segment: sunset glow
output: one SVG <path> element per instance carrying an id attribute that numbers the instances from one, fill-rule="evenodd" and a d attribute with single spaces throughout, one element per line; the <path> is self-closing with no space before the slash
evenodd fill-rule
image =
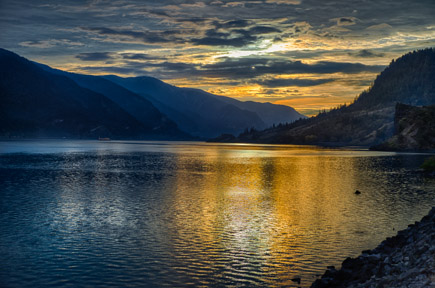
<path id="1" fill-rule="evenodd" d="M 174 0 L 154 1 L 123 0 L 119 1 L 40 1 L 36 2 L 21 0 L 17 1 L 1 1 L 0 14 L 2 21 L 1 47 L 12 50 L 28 58 L 60 69 L 94 75 L 113 74 L 123 76 L 152 76 L 174 85 L 204 89 L 208 92 L 244 100 L 252 100 L 290 105 L 306 115 L 314 115 L 320 110 L 351 102 L 359 93 L 368 88 L 375 77 L 391 60 L 409 51 L 435 45 L 435 5 L 433 1 L 377 1 L 375 5 L 356 1 L 352 2 L 340 0 L 324 2 L 312 1 L 179 1 Z"/>

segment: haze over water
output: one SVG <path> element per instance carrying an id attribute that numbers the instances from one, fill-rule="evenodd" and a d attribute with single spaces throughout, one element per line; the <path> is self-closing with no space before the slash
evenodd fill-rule
<path id="1" fill-rule="evenodd" d="M 435 203 L 435 180 L 424 177 L 415 171 L 427 156 L 423 154 L 402 154 L 343 149 L 323 149 L 314 147 L 166 142 L 29 141 L 0 143 L 0 256 L 2 262 L 0 272 L 0 287 L 162 287 L 207 286 L 250 287 L 309 286 L 328 265 L 338 266 L 346 257 L 359 255 L 362 250 L 374 248 L 383 240 L 425 215 Z M 290 280 L 297 276 L 303 278 L 300 286 Z M 362 195 L 353 194 L 357 188 Z"/>

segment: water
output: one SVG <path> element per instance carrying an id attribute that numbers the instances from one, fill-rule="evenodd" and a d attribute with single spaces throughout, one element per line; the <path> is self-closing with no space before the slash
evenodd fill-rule
<path id="1" fill-rule="evenodd" d="M 260 145 L 222 145 L 176 142 L 16 141 L 0 142 L 0 287 L 7 287 L 224 287 L 307 287 L 329 264 L 338 266 L 346 257 L 359 255 L 362 250 L 374 248 L 384 239 L 426 214 L 435 203 L 435 180 L 414 171 L 428 155 L 387 153 L 340 149 L 331 150 L 312 147 Z M 297 276 L 303 278 L 300 286 L 290 280 Z M 353 194 L 357 188 L 362 195 Z"/>

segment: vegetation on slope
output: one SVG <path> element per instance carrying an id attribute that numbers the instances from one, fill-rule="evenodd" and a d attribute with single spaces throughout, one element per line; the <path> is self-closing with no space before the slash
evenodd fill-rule
<path id="1" fill-rule="evenodd" d="M 305 144 L 342 145 L 363 145 L 367 146 L 379 144 L 392 136 L 394 131 L 394 114 L 396 102 L 415 105 L 428 105 L 435 104 L 435 49 L 429 48 L 423 50 L 411 52 L 393 61 L 376 79 L 371 87 L 365 91 L 349 106 L 343 105 L 328 112 L 323 112 L 315 117 L 300 120 L 290 124 L 275 126 L 262 131 L 251 129 L 239 135 L 233 142 L 250 142 L 273 143 Z"/>

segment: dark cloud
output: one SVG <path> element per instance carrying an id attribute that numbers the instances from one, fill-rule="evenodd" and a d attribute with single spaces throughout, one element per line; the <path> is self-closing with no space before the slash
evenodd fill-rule
<path id="1" fill-rule="evenodd" d="M 107 72 L 110 73 L 133 74 L 138 75 L 148 75 L 156 77 L 169 78 L 180 77 L 180 75 L 187 76 L 192 76 L 197 74 L 197 65 L 185 63 L 177 62 L 164 61 L 164 62 L 132 61 L 127 60 L 120 64 L 116 67 L 112 66 L 82 66 L 77 69 L 89 71 Z"/>
<path id="2" fill-rule="evenodd" d="M 166 58 L 164 57 L 160 57 L 147 54 L 143 53 L 120 53 L 120 55 L 123 59 L 130 60 L 163 60 Z"/>
<path id="3" fill-rule="evenodd" d="M 100 35 L 126 37 L 139 40 L 145 43 L 166 43 L 171 42 L 176 43 L 184 40 L 180 36 L 183 32 L 175 30 L 157 31 L 149 31 L 147 30 L 143 31 L 139 31 L 123 29 L 115 29 L 104 27 L 82 27 L 83 30 L 95 33 Z"/>
<path id="4" fill-rule="evenodd" d="M 87 71 L 91 73 L 97 72 L 99 73 L 104 72 L 102 73 L 115 74 L 138 75 L 142 75 L 146 76 L 147 75 L 147 71 L 139 69 L 131 68 L 127 67 L 107 66 L 80 66 L 75 69 L 75 71 Z"/>
<path id="5" fill-rule="evenodd" d="M 357 52 L 353 53 L 352 52 L 348 53 L 351 57 L 352 56 L 363 58 L 369 58 L 380 57 L 384 57 L 385 55 L 385 53 L 379 52 L 379 53 L 366 49 L 364 49 Z"/>
<path id="6" fill-rule="evenodd" d="M 89 53 L 81 53 L 75 56 L 75 58 L 79 59 L 82 61 L 105 61 L 117 59 L 132 60 L 147 60 L 151 61 L 160 60 L 164 60 L 167 58 L 163 57 L 155 56 L 143 53 L 127 53 L 105 52 L 91 52 Z"/>
<path id="7" fill-rule="evenodd" d="M 210 21 L 210 19 L 206 18 L 194 17 L 190 17 L 192 18 L 184 18 L 176 19 L 177 22 L 182 22 L 180 23 L 187 22 L 198 24 L 202 24 Z"/>
<path id="8" fill-rule="evenodd" d="M 356 23 L 355 18 L 350 18 L 342 17 L 338 19 L 337 20 L 337 25 L 342 26 L 350 25 L 354 25 Z"/>
<path id="9" fill-rule="evenodd" d="M 322 61 L 311 64 L 307 64 L 300 61 L 287 61 L 272 59 L 250 58 L 233 59 L 229 58 L 217 63 L 205 65 L 201 67 L 202 72 L 209 77 L 228 77 L 238 79 L 250 79 L 260 76 L 270 74 L 299 74 L 306 73 L 321 74 L 344 73 L 351 74 L 363 72 L 379 72 L 386 67 L 383 65 L 366 65 L 359 63 L 331 62 L 327 61 Z"/>
<path id="10" fill-rule="evenodd" d="M 237 20 L 225 21 L 221 22 L 219 21 L 215 21 L 214 24 L 216 29 L 225 28 L 244 28 L 252 25 L 256 23 L 254 22 L 249 20 L 245 20 L 241 19 L 243 20 Z"/>
<path id="11" fill-rule="evenodd" d="M 275 27 L 263 26 L 255 26 L 247 30 L 243 29 L 231 29 L 228 31 L 223 31 L 219 29 L 209 29 L 205 31 L 204 36 L 191 39 L 187 38 L 195 31 L 179 31 L 175 30 L 159 31 L 139 31 L 123 29 L 116 29 L 104 27 L 82 27 L 83 30 L 105 36 L 125 37 L 138 40 L 148 44 L 163 43 L 191 43 L 195 45 L 220 46 L 242 47 L 256 42 L 260 38 L 256 35 L 262 34 L 277 33 L 281 31 Z M 233 24 L 233 28 L 238 25 Z"/>
<path id="12" fill-rule="evenodd" d="M 263 58 L 252 58 L 248 57 L 235 59 L 231 58 L 226 58 L 221 61 L 211 64 L 202 65 L 198 64 L 164 61 L 160 62 L 148 61 L 132 61 L 128 60 L 115 67 L 99 66 L 101 67 L 80 67 L 80 69 L 93 71 L 142 75 L 150 75 L 158 78 L 167 79 L 171 79 L 183 77 L 190 78 L 212 78 L 230 79 L 241 81 L 247 81 L 252 84 L 259 84 L 269 88 L 295 86 L 306 87 L 319 85 L 338 80 L 332 78 L 322 79 L 303 79 L 299 78 L 285 79 L 270 77 L 274 75 L 290 74 L 328 74 L 337 73 L 354 74 L 362 72 L 380 72 L 385 67 L 376 65 L 372 66 L 358 63 L 328 62 L 324 61 L 311 64 L 307 64 L 300 61 L 285 61 Z"/>
<path id="13" fill-rule="evenodd" d="M 300 79 L 296 78 L 292 79 L 283 79 L 280 78 L 276 79 L 268 79 L 256 81 L 253 81 L 253 83 L 259 84 L 265 87 L 271 88 L 286 87 L 293 86 L 306 87 L 315 86 L 335 81 L 335 79 Z"/>
<path id="14" fill-rule="evenodd" d="M 247 31 L 239 29 L 240 30 L 231 30 L 231 32 L 218 32 L 214 29 L 206 30 L 205 36 L 201 38 L 195 38 L 190 40 L 190 43 L 197 45 L 219 46 L 223 46 L 242 47 L 254 43 L 258 38 L 252 35 Z"/>
<path id="15" fill-rule="evenodd" d="M 195 65 L 193 64 L 184 63 L 174 62 L 161 62 L 163 63 L 155 64 L 151 64 L 150 66 L 162 68 L 164 68 L 165 71 L 173 71 L 181 73 L 191 73 L 192 71 L 196 71 Z"/>
<path id="16" fill-rule="evenodd" d="M 108 52 L 95 52 L 91 53 L 80 53 L 74 57 L 83 61 L 104 61 L 112 59 L 114 59 L 114 53 Z"/>
<path id="17" fill-rule="evenodd" d="M 256 26 L 251 28 L 250 28 L 248 32 L 253 35 L 260 34 L 278 33 L 282 32 L 281 31 L 280 29 L 274 27 L 264 26 Z"/>

